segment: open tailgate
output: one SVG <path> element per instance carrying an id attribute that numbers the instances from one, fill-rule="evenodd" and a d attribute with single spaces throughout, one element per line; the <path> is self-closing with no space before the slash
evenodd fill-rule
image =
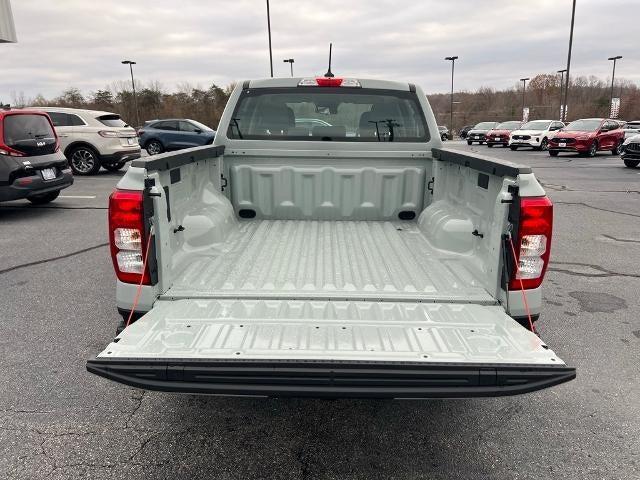
<path id="1" fill-rule="evenodd" d="M 94 359 L 87 362 L 88 371 L 115 381 L 144 389 L 176 392 L 231 395 L 397 398 L 470 397 L 511 395 L 543 389 L 575 378 L 575 369 L 566 366 L 542 340 L 509 317 L 500 306 L 434 303 L 283 300 L 248 300 L 184 299 L 158 301 L 152 310 L 126 329 Z"/>

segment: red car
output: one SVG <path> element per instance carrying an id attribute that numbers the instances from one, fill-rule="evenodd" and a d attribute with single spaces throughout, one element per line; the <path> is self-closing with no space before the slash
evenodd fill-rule
<path id="1" fill-rule="evenodd" d="M 624 139 L 624 132 L 617 121 L 608 119 L 596 118 L 586 119 L 575 120 L 562 129 L 553 137 L 549 139 L 549 156 L 557 156 L 561 151 L 568 152 L 576 152 L 580 154 L 585 154 L 591 157 L 595 156 L 598 151 L 609 151 L 614 155 L 619 155 Z"/>
<path id="2" fill-rule="evenodd" d="M 491 148 L 495 145 L 502 145 L 503 147 L 507 147 L 509 142 L 510 134 L 513 131 L 518 129 L 522 126 L 522 122 L 518 121 L 507 121 L 499 124 L 493 129 L 489 131 L 486 135 L 486 140 L 487 146 Z"/>

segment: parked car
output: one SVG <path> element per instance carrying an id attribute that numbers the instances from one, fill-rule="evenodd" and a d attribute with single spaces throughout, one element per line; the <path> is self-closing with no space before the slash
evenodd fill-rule
<path id="1" fill-rule="evenodd" d="M 439 133 L 442 141 L 445 141 L 449 139 L 449 130 L 447 126 L 438 126 Z"/>
<path id="2" fill-rule="evenodd" d="M 149 155 L 155 155 L 167 151 L 177 150 L 210 144 L 213 142 L 216 132 L 209 127 L 199 122 L 188 119 L 163 119 L 147 121 L 143 127 L 138 131 L 139 138 L 139 142 L 142 148 L 146 149 Z"/>
<path id="3" fill-rule="evenodd" d="M 474 125 L 468 125 L 463 127 L 459 130 L 458 134 L 460 137 L 460 138 L 464 139 L 467 137 L 468 133 L 472 128 L 473 130 Z"/>
<path id="4" fill-rule="evenodd" d="M 625 140 L 622 147 L 622 153 L 621 157 L 625 165 L 630 168 L 636 168 L 640 163 L 640 134 L 636 135 L 626 139 Z"/>
<path id="5" fill-rule="evenodd" d="M 33 110 L 0 109 L 0 202 L 25 198 L 35 204 L 49 203 L 58 197 L 61 190 L 73 184 L 73 175 L 68 166 L 68 161 L 60 150 L 59 141 L 50 118 L 44 112 Z"/>
<path id="6" fill-rule="evenodd" d="M 565 127 L 564 123 L 560 121 L 550 120 L 534 120 L 525 124 L 517 130 L 511 132 L 509 143 L 510 149 L 514 151 L 521 147 L 531 147 L 536 150 L 548 150 L 549 139 L 558 131 Z"/>
<path id="7" fill-rule="evenodd" d="M 511 132 L 517 129 L 522 125 L 522 121 L 507 121 L 499 124 L 494 128 L 488 131 L 486 135 L 486 142 L 489 149 L 495 145 L 501 145 L 506 148 L 509 142 L 509 137 Z"/>
<path id="8" fill-rule="evenodd" d="M 611 119 L 595 118 L 576 120 L 570 123 L 549 140 L 549 154 L 556 157 L 561 151 L 570 152 L 575 152 L 592 157 L 596 155 L 598 151 L 609 151 L 614 155 L 619 155 L 624 139 L 624 133 L 619 123 Z"/>
<path id="9" fill-rule="evenodd" d="M 624 124 L 623 128 L 636 129 L 640 130 L 640 120 L 635 120 L 637 121 L 628 121 Z"/>
<path id="10" fill-rule="evenodd" d="M 480 122 L 473 127 L 468 133 L 466 139 L 468 145 L 472 145 L 475 142 L 482 144 L 485 142 L 487 132 L 496 127 L 500 122 Z"/>
<path id="11" fill-rule="evenodd" d="M 334 78 L 303 79 L 297 87 L 289 78 L 239 82 L 229 98 L 214 143 L 191 152 L 168 152 L 160 163 L 151 158 L 134 161 L 109 200 L 109 242 L 117 283 L 115 303 L 128 323 L 100 354 L 87 362 L 87 371 L 133 387 L 194 394 L 330 397 L 407 398 L 494 396 L 531 392 L 574 379 L 575 373 L 533 331 L 532 323 L 542 309 L 542 283 L 550 258 L 554 207 L 529 167 L 442 147 L 434 116 L 423 91 L 405 82 Z M 315 110 L 330 105 L 329 127 L 316 126 L 308 137 L 297 134 L 293 112 Z M 357 137 L 346 137 L 346 131 L 360 130 Z"/>
<path id="12" fill-rule="evenodd" d="M 71 168 L 76 175 L 92 175 L 97 173 L 102 167 L 109 171 L 116 171 L 120 169 L 129 161 L 140 157 L 140 149 L 134 129 L 127 124 L 118 114 L 110 112 L 56 107 L 43 107 L 42 109 L 50 116 L 59 138 L 62 150 L 69 161 Z"/>

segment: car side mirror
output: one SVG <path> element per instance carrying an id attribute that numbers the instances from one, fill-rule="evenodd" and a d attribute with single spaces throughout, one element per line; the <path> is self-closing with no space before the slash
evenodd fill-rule
<path id="1" fill-rule="evenodd" d="M 198 134 L 201 134 L 202 132 L 202 130 L 200 129 L 195 129 L 194 132 Z"/>

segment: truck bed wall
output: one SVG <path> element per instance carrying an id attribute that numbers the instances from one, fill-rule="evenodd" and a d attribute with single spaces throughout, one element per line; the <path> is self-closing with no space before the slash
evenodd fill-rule
<path id="1" fill-rule="evenodd" d="M 150 173 L 160 185 L 168 187 L 168 210 L 166 199 L 155 199 L 158 240 L 162 243 L 159 252 L 160 294 L 169 289 L 178 274 L 199 257 L 225 248 L 224 242 L 237 227 L 245 209 L 253 212 L 252 219 L 271 219 L 359 221 L 389 221 L 414 219 L 432 246 L 444 255 L 459 257 L 494 298 L 498 297 L 500 264 L 500 236 L 504 230 L 507 208 L 500 200 L 510 197 L 505 191 L 513 179 L 480 172 L 472 167 L 433 159 L 429 152 L 417 157 L 407 154 L 372 156 L 367 159 L 348 157 L 326 159 L 298 153 L 278 157 L 273 155 L 238 155 L 226 154 L 222 157 L 206 158 L 180 166 L 179 181 L 174 168 Z M 180 225 L 185 229 L 178 236 L 174 232 Z"/>

